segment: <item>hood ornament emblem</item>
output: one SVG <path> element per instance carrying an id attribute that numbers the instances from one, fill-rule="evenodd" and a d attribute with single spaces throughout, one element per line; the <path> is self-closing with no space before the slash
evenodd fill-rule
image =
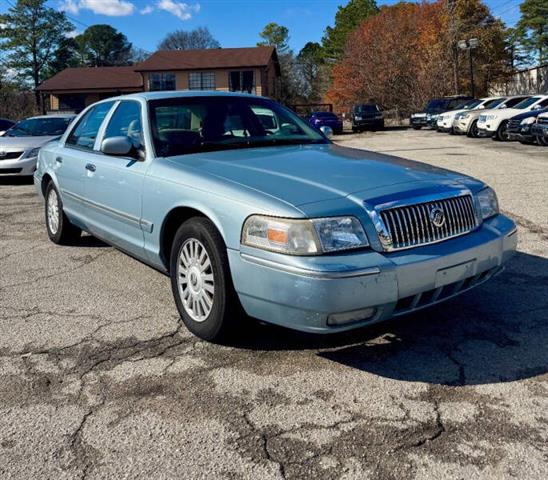
<path id="1" fill-rule="evenodd" d="M 445 214 L 444 212 L 441 208 L 437 207 L 433 207 L 430 211 L 429 216 L 431 221 L 434 226 L 438 228 L 442 227 L 445 224 L 446 220 Z"/>

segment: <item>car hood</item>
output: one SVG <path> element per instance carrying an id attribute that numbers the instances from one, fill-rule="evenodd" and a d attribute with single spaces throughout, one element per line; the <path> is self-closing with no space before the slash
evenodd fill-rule
<path id="1" fill-rule="evenodd" d="M 5 136 L 0 138 L 0 150 L 25 150 L 40 147 L 53 140 L 60 137 L 58 136 L 39 136 L 17 137 L 13 137 Z"/>
<path id="2" fill-rule="evenodd" d="M 536 117 L 542 114 L 547 113 L 548 113 L 548 108 L 544 108 L 546 109 L 539 109 L 530 111 L 513 116 L 512 118 L 517 120 L 521 120 L 532 117 Z"/>
<path id="3" fill-rule="evenodd" d="M 386 191 L 395 185 L 417 182 L 439 183 L 443 181 L 463 179 L 463 175 L 422 163 L 363 150 L 347 148 L 332 144 L 320 145 L 292 146 L 244 149 L 202 153 L 169 158 L 172 163 L 181 164 L 282 200 L 295 206 L 348 196 L 354 194 L 370 197 L 375 189 L 375 195 L 382 195 L 384 186 Z"/>

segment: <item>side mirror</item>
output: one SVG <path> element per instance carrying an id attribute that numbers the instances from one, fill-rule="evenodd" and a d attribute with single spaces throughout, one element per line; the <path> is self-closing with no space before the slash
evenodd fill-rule
<path id="1" fill-rule="evenodd" d="M 320 130 L 325 137 L 329 139 L 333 136 L 333 131 L 331 127 L 327 126 L 322 126 L 321 125 Z"/>
<path id="2" fill-rule="evenodd" d="M 140 160 L 141 158 L 137 149 L 134 144 L 129 137 L 125 136 L 117 136 L 103 140 L 101 147 L 101 152 L 107 155 L 131 157 Z"/>
<path id="3" fill-rule="evenodd" d="M 543 108 L 540 104 L 535 106 L 531 109 L 534 110 L 539 110 Z"/>

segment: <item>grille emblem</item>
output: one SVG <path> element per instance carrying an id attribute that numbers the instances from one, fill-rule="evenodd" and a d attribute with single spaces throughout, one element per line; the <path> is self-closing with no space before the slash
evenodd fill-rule
<path id="1" fill-rule="evenodd" d="M 441 208 L 437 207 L 433 207 L 430 211 L 429 215 L 431 221 L 434 226 L 439 228 L 443 226 L 445 223 L 446 219 L 444 211 Z"/>

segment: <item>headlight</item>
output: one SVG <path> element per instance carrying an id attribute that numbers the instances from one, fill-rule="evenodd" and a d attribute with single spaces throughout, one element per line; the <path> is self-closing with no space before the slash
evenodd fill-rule
<path id="1" fill-rule="evenodd" d="M 492 115 L 488 115 L 486 116 L 486 120 L 493 120 L 497 118 L 497 116 L 493 114 Z"/>
<path id="2" fill-rule="evenodd" d="M 34 148 L 26 152 L 26 153 L 23 158 L 30 158 L 38 156 L 39 150 L 40 152 L 40 147 L 36 147 L 38 148 Z"/>
<path id="3" fill-rule="evenodd" d="M 471 114 L 467 113 L 463 114 L 460 114 L 460 118 L 462 119 L 466 119 L 471 117 Z"/>
<path id="4" fill-rule="evenodd" d="M 480 213 L 483 220 L 484 220 L 498 214 L 499 210 L 498 200 L 496 194 L 493 189 L 487 187 L 479 192 L 477 195 L 477 199 L 480 207 Z"/>
<path id="5" fill-rule="evenodd" d="M 535 123 L 536 119 L 535 117 L 530 117 L 523 119 L 520 123 L 520 125 L 527 125 Z"/>
<path id="6" fill-rule="evenodd" d="M 253 215 L 245 221 L 242 232 L 242 244 L 267 250 L 293 255 L 315 255 L 332 252 L 369 246 L 367 237 L 359 220 L 354 217 L 338 217 L 311 219 L 286 219 L 257 215 Z"/>

